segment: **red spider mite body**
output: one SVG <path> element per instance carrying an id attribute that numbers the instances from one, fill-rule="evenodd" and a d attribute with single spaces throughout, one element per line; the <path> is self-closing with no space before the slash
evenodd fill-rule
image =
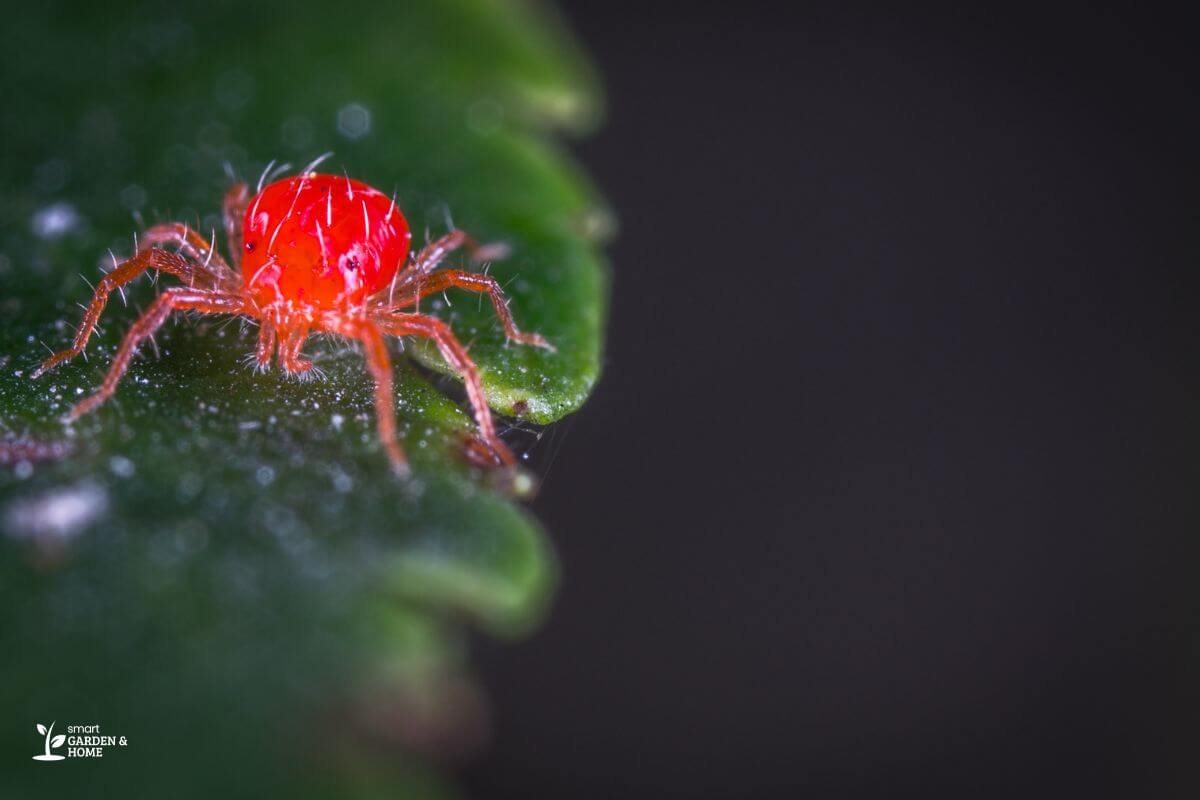
<path id="1" fill-rule="evenodd" d="M 397 440 L 390 359 L 384 337 L 420 336 L 433 340 L 446 362 L 460 374 L 475 415 L 480 442 L 499 464 L 512 465 L 514 457 L 496 433 L 477 367 L 450 328 L 436 317 L 404 311 L 428 295 L 454 288 L 488 294 L 508 340 L 553 349 L 543 336 L 518 331 L 498 283 L 488 275 L 457 269 L 437 269 L 454 249 L 465 248 L 476 262 L 503 255 L 503 246 L 480 246 L 465 232 L 454 229 L 410 257 L 411 230 L 394 199 L 350 177 L 312 173 L 313 164 L 299 175 L 271 183 L 251 197 L 240 182 L 226 193 L 223 212 L 231 259 L 228 263 L 217 251 L 214 237 L 206 238 L 182 223 L 159 223 L 141 234 L 137 253 L 100 279 L 70 348 L 55 353 L 31 374 L 35 377 L 83 352 L 111 293 L 150 269 L 173 275 L 185 285 L 164 290 L 124 336 L 100 389 L 71 409 L 69 421 L 96 408 L 112 395 L 140 344 L 157 330 L 175 310 L 254 318 L 260 325 L 255 360 L 265 370 L 274 356 L 282 369 L 293 374 L 307 373 L 313 366 L 300 353 L 311 332 L 331 333 L 359 341 L 374 384 L 379 438 L 396 472 L 407 471 L 407 462 Z"/>
<path id="2" fill-rule="evenodd" d="M 369 296 L 388 286 L 408 255 L 411 234 L 406 220 L 392 199 L 366 184 L 343 177 L 316 174 L 277 181 L 264 188 L 249 204 L 243 221 L 242 276 L 251 296 L 261 308 L 279 305 L 301 314 L 362 304 Z"/>

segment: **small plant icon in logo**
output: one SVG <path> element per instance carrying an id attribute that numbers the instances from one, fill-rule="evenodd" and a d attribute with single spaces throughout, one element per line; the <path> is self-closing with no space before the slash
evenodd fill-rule
<path id="1" fill-rule="evenodd" d="M 63 760 L 65 756 L 50 753 L 51 749 L 61 746 L 67 737 L 61 734 L 57 736 L 51 737 L 53 729 L 55 723 L 53 721 L 48 730 L 43 724 L 38 723 L 36 726 L 38 733 L 44 735 L 44 754 L 36 755 L 32 757 L 34 760 L 45 761 L 54 761 Z"/>

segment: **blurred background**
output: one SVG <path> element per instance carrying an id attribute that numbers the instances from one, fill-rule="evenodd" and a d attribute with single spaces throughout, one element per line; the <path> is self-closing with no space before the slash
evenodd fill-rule
<path id="1" fill-rule="evenodd" d="M 611 108 L 605 128 L 575 146 L 620 216 L 606 373 L 594 399 L 534 448 L 547 477 L 534 509 L 555 537 L 565 576 L 547 625 L 524 644 L 476 643 L 494 709 L 494 745 L 465 775 L 470 794 L 482 797 L 1195 797 L 1199 660 L 1196 538 L 1197 337 L 1191 279 L 1197 247 L 1197 55 L 1188 18 L 1168 8 L 957 4 L 918 12 L 884 4 L 691 3 L 684 5 L 612 1 L 565 3 L 566 16 L 601 66 Z"/>

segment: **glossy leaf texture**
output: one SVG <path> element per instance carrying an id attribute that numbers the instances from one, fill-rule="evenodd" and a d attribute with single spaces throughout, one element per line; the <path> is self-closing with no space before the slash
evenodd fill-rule
<path id="1" fill-rule="evenodd" d="M 112 301 L 87 355 L 34 382 L 27 376 L 48 350 L 65 346 L 105 265 L 130 252 L 138 225 L 176 219 L 219 231 L 219 204 L 231 171 L 252 183 L 271 158 L 302 165 L 328 149 L 336 154 L 324 164 L 397 194 L 419 242 L 456 224 L 486 241 L 505 240 L 514 254 L 489 268 L 506 288 L 517 324 L 551 338 L 557 353 L 507 345 L 486 301 L 456 293 L 422 307 L 449 321 L 479 362 L 493 408 L 532 423 L 548 423 L 580 407 L 598 376 L 608 288 L 600 241 L 612 225 L 604 204 L 553 136 L 588 131 L 600 114 L 595 76 L 551 9 L 517 0 L 437 0 L 180 4 L 179 2 L 28 3 L 8 10 L 0 34 L 0 504 L 0 648 L 0 704 L 25 723 L 0 734 L 0 747 L 28 765 L 0 771 L 3 797 L 88 796 L 430 797 L 450 792 L 437 761 L 469 748 L 486 727 L 486 702 L 470 677 L 464 644 L 470 626 L 505 637 L 535 626 L 556 583 L 552 548 L 534 518 L 463 455 L 472 425 L 433 351 L 396 342 L 397 413 L 415 478 L 394 479 L 375 436 L 370 383 L 355 347 L 331 338 L 309 343 L 322 380 L 299 382 L 250 368 L 254 326 L 213 317 L 171 322 L 133 366 L 112 402 L 71 427 L 59 422 L 66 409 L 98 384 L 121 336 L 160 287 L 143 278 Z M 27 729 L 53 718 L 70 741 L 70 725 L 94 725 L 129 742 L 71 770 L 31 760 L 45 745 Z"/>

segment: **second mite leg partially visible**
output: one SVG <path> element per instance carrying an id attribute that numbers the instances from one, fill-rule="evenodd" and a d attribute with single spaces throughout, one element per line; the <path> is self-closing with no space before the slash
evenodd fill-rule
<path id="1" fill-rule="evenodd" d="M 396 297 L 394 308 L 402 308 L 414 305 L 426 296 L 439 293 L 449 288 L 457 288 L 472 292 L 488 294 L 495 312 L 503 327 L 507 338 L 520 343 L 544 348 L 553 351 L 554 347 L 540 334 L 532 332 L 522 332 L 517 328 L 501 288 L 496 280 L 488 275 L 453 269 L 446 269 L 427 276 L 412 288 L 406 288 L 403 293 Z"/>
<path id="2" fill-rule="evenodd" d="M 338 317 L 327 321 L 330 330 L 361 342 L 367 367 L 375 382 L 375 403 L 378 434 L 393 469 L 398 474 L 405 474 L 409 472 L 407 460 L 399 444 L 394 405 L 392 365 L 380 328 L 373 322 L 367 319 Z"/>
<path id="3" fill-rule="evenodd" d="M 235 268 L 240 268 L 243 242 L 242 220 L 245 213 L 249 197 L 246 184 L 239 182 L 230 188 L 224 197 L 222 209 L 224 225 L 232 263 Z"/>
<path id="4" fill-rule="evenodd" d="M 300 354 L 309 332 L 309 328 L 305 325 L 287 330 L 279 346 L 279 364 L 284 370 L 295 375 L 307 373 L 314 367 L 310 360 L 303 358 Z"/>
<path id="5" fill-rule="evenodd" d="M 174 310 L 191 310 L 214 314 L 234 314 L 243 312 L 243 300 L 237 295 L 180 288 L 170 288 L 159 295 L 151 305 L 133 325 L 123 339 L 104 379 L 98 390 L 75 406 L 69 414 L 68 419 L 73 420 L 97 407 L 112 395 L 141 342 L 153 334 L 166 320 Z"/>
<path id="6" fill-rule="evenodd" d="M 435 270 L 446 257 L 459 248 L 465 248 L 473 261 L 478 262 L 501 259 L 508 254 L 508 246 L 500 243 L 480 245 L 468 234 L 461 230 L 454 230 L 428 244 L 413 257 L 409 265 L 402 270 L 398 277 L 398 283 L 401 288 L 406 284 L 420 281 Z"/>
<path id="7" fill-rule="evenodd" d="M 213 288 L 217 286 L 226 289 L 233 289 L 239 282 L 237 277 L 217 250 L 215 240 L 215 232 L 212 240 L 205 239 L 200 233 L 181 223 L 166 223 L 153 226 L 145 231 L 139 239 L 139 252 L 161 245 L 176 245 L 180 253 L 200 266 L 193 275 L 194 288 Z"/>
<path id="8" fill-rule="evenodd" d="M 265 319 L 260 322 L 260 327 L 255 354 L 255 362 L 258 370 L 265 371 L 270 367 L 271 359 L 274 354 L 276 346 L 276 330 L 273 324 Z"/>
<path id="9" fill-rule="evenodd" d="M 106 305 L 110 293 L 133 280 L 150 268 L 173 274 L 189 285 L 193 283 L 200 268 L 180 255 L 159 249 L 150 249 L 139 253 L 104 276 L 97 284 L 91 301 L 78 328 L 72 347 L 55 353 L 48 358 L 31 374 L 31 378 L 37 378 L 61 362 L 69 360 L 82 353 Z"/>
<path id="10" fill-rule="evenodd" d="M 473 410 L 480 435 L 503 465 L 514 465 L 515 458 L 504 442 L 499 438 L 483 389 L 477 367 L 465 348 L 446 324 L 437 318 L 419 314 L 395 314 L 379 314 L 374 318 L 387 334 L 395 336 L 415 335 L 432 339 L 448 364 L 461 375 L 468 398 Z"/>

